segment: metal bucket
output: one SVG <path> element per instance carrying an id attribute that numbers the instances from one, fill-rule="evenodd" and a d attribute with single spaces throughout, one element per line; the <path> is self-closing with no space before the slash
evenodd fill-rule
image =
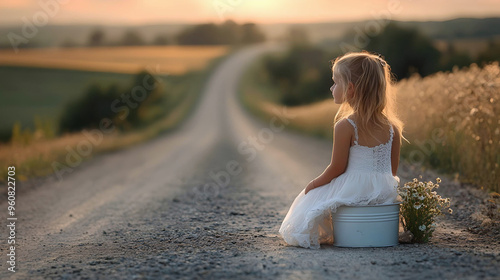
<path id="1" fill-rule="evenodd" d="M 334 232 L 334 246 L 341 247 L 381 247 L 394 246 L 399 244 L 398 240 L 399 224 L 399 212 L 401 202 L 391 204 L 358 206 L 340 206 L 335 213 L 332 213 Z"/>

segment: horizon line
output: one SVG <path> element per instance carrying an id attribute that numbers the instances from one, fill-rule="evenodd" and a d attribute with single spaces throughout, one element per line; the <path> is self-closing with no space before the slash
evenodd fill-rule
<path id="1" fill-rule="evenodd" d="M 232 18 L 228 18 L 224 20 L 208 20 L 192 22 L 178 21 L 167 21 L 155 22 L 133 23 L 133 24 L 124 22 L 122 23 L 118 22 L 114 23 L 110 22 L 104 22 L 98 23 L 81 21 L 83 22 L 63 23 L 56 23 L 45 25 L 48 26 L 83 26 L 87 25 L 102 26 L 140 26 L 163 25 L 196 25 L 213 23 L 214 24 L 221 24 L 227 21 L 232 21 L 238 24 L 253 23 L 257 25 L 298 25 L 321 24 L 330 24 L 353 23 L 363 22 L 373 20 L 372 18 L 368 18 L 351 20 L 331 20 L 304 22 L 299 21 L 293 22 L 288 21 L 274 22 L 263 22 L 247 20 L 237 20 Z M 473 16 L 456 16 L 447 18 L 422 20 L 416 19 L 389 19 L 389 21 L 404 22 L 444 22 L 462 19 L 487 19 L 500 18 L 500 14 L 495 16 L 483 16 L 479 17 Z M 12 23 L 0 23 L 0 28 L 17 27 L 21 25 Z"/>

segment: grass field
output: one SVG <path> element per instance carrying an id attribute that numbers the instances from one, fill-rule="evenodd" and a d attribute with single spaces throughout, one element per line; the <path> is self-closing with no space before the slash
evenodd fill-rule
<path id="1" fill-rule="evenodd" d="M 11 132 L 14 121 L 20 121 L 22 126 L 32 128 L 34 127 L 34 116 L 39 116 L 55 124 L 65 104 L 83 94 L 88 86 L 94 83 L 98 83 L 107 86 L 115 83 L 123 85 L 129 84 L 133 76 L 132 74 L 110 73 L 94 72 L 75 70 L 53 69 L 30 67 L 18 67 L 0 66 L 0 134 L 5 135 Z"/>
<path id="2" fill-rule="evenodd" d="M 154 68 L 158 68 L 163 74 L 182 74 L 191 70 L 200 70 L 207 66 L 209 61 L 228 52 L 229 47 L 223 46 L 146 46 L 142 47 L 107 47 L 85 48 L 58 48 L 36 49 L 23 49 L 17 55 L 11 49 L 0 50 L 0 66 L 18 66 L 51 68 L 106 72 L 133 74 L 139 72 L 143 68 L 149 65 Z"/>
<path id="3" fill-rule="evenodd" d="M 461 181 L 499 192 L 500 189 L 500 68 L 497 62 L 481 69 L 474 64 L 469 68 L 446 73 L 440 72 L 424 78 L 416 76 L 403 80 L 396 85 L 398 96 L 398 109 L 405 126 L 404 135 L 411 143 L 403 142 L 401 153 L 402 159 L 415 166 L 435 169 L 453 176 Z M 257 116 L 266 120 L 271 117 L 275 108 L 282 106 L 274 101 L 276 91 L 265 78 L 265 70 L 260 62 L 256 62 L 248 71 L 242 81 L 240 95 L 244 105 Z M 296 115 L 289 127 L 307 134 L 332 139 L 332 127 L 335 114 L 338 108 L 331 98 L 314 104 L 288 108 L 288 111 Z"/>
<path id="4" fill-rule="evenodd" d="M 157 76 L 167 81 L 172 77 L 178 76 L 191 71 L 200 70 L 207 66 L 210 61 L 227 53 L 230 49 L 222 46 L 214 47 L 190 47 L 168 46 L 166 47 L 132 47 L 98 48 L 44 49 L 26 49 L 15 55 L 11 50 L 0 50 L 0 141 L 7 141 L 10 136 L 13 124 L 18 120 L 23 128 L 34 129 L 34 117 L 37 116 L 55 125 L 58 121 L 64 106 L 69 101 L 79 97 L 92 84 L 97 83 L 106 86 L 113 84 L 117 84 L 124 87 L 128 86 L 134 74 L 143 69 L 147 69 Z"/>
<path id="5" fill-rule="evenodd" d="M 170 113 L 147 126 L 121 134 L 116 130 L 110 134 L 106 134 L 101 143 L 92 147 L 92 152 L 82 160 L 87 160 L 99 154 L 128 147 L 147 140 L 176 128 L 192 111 L 197 103 L 205 82 L 211 72 L 224 57 L 214 58 L 202 71 L 192 71 L 179 76 L 169 76 L 162 78 L 166 80 L 164 85 L 169 88 L 170 98 L 165 108 Z M 68 154 L 68 149 L 75 150 L 78 145 L 89 139 L 81 132 L 63 134 L 53 139 L 41 139 L 31 142 L 28 146 L 21 143 L 0 143 L 0 182 L 6 179 L 7 166 L 15 166 L 17 174 L 20 180 L 25 180 L 31 177 L 44 176 L 55 172 L 52 163 L 56 162 L 64 163 Z M 107 80 L 126 78 L 119 76 L 113 76 Z M 66 73 L 67 69 L 61 72 Z"/>

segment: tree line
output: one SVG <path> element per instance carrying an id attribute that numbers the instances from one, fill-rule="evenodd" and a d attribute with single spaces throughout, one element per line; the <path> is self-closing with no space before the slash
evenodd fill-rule
<path id="1" fill-rule="evenodd" d="M 157 45 L 242 45 L 262 42 L 266 40 L 266 36 L 255 23 L 249 23 L 239 24 L 231 20 L 228 20 L 220 24 L 208 23 L 190 26 L 173 35 L 159 34 L 151 41 L 146 41 L 139 31 L 132 29 L 126 30 L 120 39 L 111 42 L 106 33 L 102 28 L 98 28 L 91 31 L 87 41 L 87 46 L 93 47 L 104 46 L 132 46 Z M 72 43 L 67 43 L 63 45 L 70 48 Z"/>
<path id="2" fill-rule="evenodd" d="M 396 79 L 401 80 L 415 74 L 426 76 L 441 71 L 449 71 L 456 67 L 463 67 L 475 63 L 481 65 L 493 61 L 500 61 L 500 44 L 494 41 L 490 41 L 487 49 L 480 53 L 477 57 L 473 58 L 467 53 L 459 51 L 451 44 L 441 51 L 435 47 L 432 39 L 420 32 L 417 28 L 403 27 L 391 21 L 378 35 L 372 37 L 363 49 L 368 51 L 382 54 L 391 67 Z M 331 60 L 345 52 L 340 49 L 326 49 L 310 44 L 307 32 L 298 28 L 289 29 L 288 39 L 291 48 L 282 56 L 269 55 L 264 60 L 264 69 L 269 75 L 271 84 L 278 89 L 278 98 L 281 103 L 288 106 L 292 106 L 310 103 L 331 97 L 330 87 L 332 82 L 331 77 Z M 349 33 L 344 36 L 343 42 L 352 42 L 354 34 Z"/>

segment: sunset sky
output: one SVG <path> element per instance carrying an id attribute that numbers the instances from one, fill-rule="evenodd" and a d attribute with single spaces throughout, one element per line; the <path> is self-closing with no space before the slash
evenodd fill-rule
<path id="1" fill-rule="evenodd" d="M 442 20 L 460 17 L 479 17 L 500 16 L 500 1 L 494 0 L 376 0 L 365 1 L 357 0 L 346 1 L 324 0 L 1 0 L 0 5 L 0 25 L 23 25 L 23 17 L 33 21 L 37 15 L 43 20 L 43 13 L 48 16 L 48 24 L 88 23 L 111 24 L 140 24 L 178 22 L 190 23 L 213 22 L 220 22 L 227 19 L 232 19 L 238 22 L 249 21 L 257 23 L 347 21 L 373 18 L 379 14 L 384 13 L 394 19 L 403 20 Z M 40 3 L 49 3 L 51 13 L 47 13 Z"/>

